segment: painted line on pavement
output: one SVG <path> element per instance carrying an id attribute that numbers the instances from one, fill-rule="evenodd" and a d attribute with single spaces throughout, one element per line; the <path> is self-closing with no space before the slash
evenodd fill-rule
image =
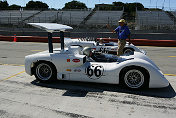
<path id="1" fill-rule="evenodd" d="M 176 57 L 176 56 L 167 56 L 170 57 Z"/>
<path id="2" fill-rule="evenodd" d="M 0 81 L 1 82 L 12 78 L 25 72 L 26 71 L 22 71 L 18 73 L 6 78 L 1 80 Z"/>
<path id="3" fill-rule="evenodd" d="M 34 52 L 39 52 L 43 50 L 30 50 Z"/>
<path id="4" fill-rule="evenodd" d="M 138 47 L 153 47 L 166 48 L 176 48 L 176 47 L 170 47 L 158 46 L 135 46 Z"/>
<path id="5" fill-rule="evenodd" d="M 176 76 L 176 74 L 165 74 L 163 75 L 172 76 Z"/>
<path id="6" fill-rule="evenodd" d="M 23 66 L 25 65 L 15 64 L 6 64 L 0 63 L 0 65 L 4 65 L 15 66 Z"/>

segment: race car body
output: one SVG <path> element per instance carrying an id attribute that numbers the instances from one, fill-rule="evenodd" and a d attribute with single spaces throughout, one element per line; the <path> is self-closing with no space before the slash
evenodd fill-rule
<path id="1" fill-rule="evenodd" d="M 83 47 L 83 48 L 86 47 L 90 47 L 94 50 L 98 52 L 107 53 L 113 54 L 117 54 L 117 52 L 118 44 L 114 42 L 105 43 L 101 44 L 97 41 L 95 40 L 91 40 L 94 38 L 83 38 L 77 39 L 65 38 L 65 45 L 68 47 L 73 45 L 73 46 L 77 45 Z M 127 53 L 135 51 L 138 52 L 142 52 L 140 53 L 146 54 L 146 52 L 144 50 L 140 49 L 132 44 L 133 43 L 129 44 L 129 42 L 127 42 L 123 51 L 123 53 Z"/>
<path id="2" fill-rule="evenodd" d="M 142 53 L 138 52 L 133 52 L 125 54 L 120 57 L 114 55 L 106 54 L 100 54 L 97 56 L 97 60 L 93 61 L 88 61 L 87 58 L 90 58 L 83 54 L 80 46 L 70 46 L 67 48 L 57 48 L 50 52 L 46 51 L 35 54 L 29 55 L 25 57 L 25 68 L 26 72 L 30 75 L 35 75 L 36 79 L 42 82 L 47 82 L 51 81 L 55 79 L 62 80 L 77 81 L 90 82 L 101 83 L 118 84 L 126 86 L 126 87 L 136 89 L 146 87 L 152 88 L 156 88 L 167 87 L 169 83 L 160 70 L 147 56 Z M 59 29 L 59 25 L 58 27 L 57 29 Z M 100 55 L 100 61 L 99 57 Z M 39 25 L 41 24 L 36 24 Z M 103 61 L 102 59 L 103 56 Z"/>

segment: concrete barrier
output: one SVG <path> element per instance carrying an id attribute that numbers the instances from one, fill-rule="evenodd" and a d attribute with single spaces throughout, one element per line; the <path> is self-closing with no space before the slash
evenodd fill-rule
<path id="1" fill-rule="evenodd" d="M 176 45 L 176 40 L 156 40 L 142 39 L 131 39 L 130 42 L 135 45 L 140 46 L 158 46 L 171 47 L 175 47 Z M 111 39 L 107 38 L 103 38 L 104 41 L 107 42 L 118 42 L 118 39 L 112 38 Z M 99 41 L 99 38 L 98 39 Z"/>
<path id="2" fill-rule="evenodd" d="M 131 41 L 129 41 L 135 45 L 140 46 L 158 46 L 171 47 L 175 47 L 176 45 L 176 40 L 157 40 L 141 39 L 131 39 Z M 46 43 L 48 42 L 48 38 L 46 37 L 30 36 L 16 36 L 17 40 L 17 42 L 41 42 Z M 14 36 L 0 36 L 0 41 L 12 41 L 14 40 Z M 118 39 L 114 38 L 103 38 L 104 42 L 118 42 Z M 53 42 L 56 43 L 60 43 L 60 37 L 53 37 Z M 97 38 L 98 40 L 101 38 Z M 72 40 L 74 40 L 73 38 Z"/>
<path id="3" fill-rule="evenodd" d="M 31 36 L 16 36 L 16 42 L 40 42 L 47 43 L 48 42 L 48 38 L 47 37 L 43 37 Z M 14 36 L 0 36 L 0 41 L 14 41 Z M 53 42 L 56 43 L 60 43 L 60 39 L 59 41 L 60 37 L 53 37 Z"/>
<path id="4" fill-rule="evenodd" d="M 13 41 L 14 37 L 12 36 L 1 36 L 0 34 L 0 41 Z"/>

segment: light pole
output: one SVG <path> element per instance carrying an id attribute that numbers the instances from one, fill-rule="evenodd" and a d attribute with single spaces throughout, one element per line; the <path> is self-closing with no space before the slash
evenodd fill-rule
<path id="1" fill-rule="evenodd" d="M 59 23 L 58 18 L 59 10 L 57 13 L 57 23 Z"/>
<path id="2" fill-rule="evenodd" d="M 157 8 L 157 4 L 158 0 L 156 2 L 156 10 Z"/>
<path id="3" fill-rule="evenodd" d="M 63 12 L 61 12 L 61 23 L 63 24 L 62 18 L 63 14 Z"/>

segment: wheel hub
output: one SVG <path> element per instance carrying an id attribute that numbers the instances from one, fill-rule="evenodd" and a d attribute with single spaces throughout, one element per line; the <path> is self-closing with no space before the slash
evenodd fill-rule
<path id="1" fill-rule="evenodd" d="M 42 80 L 48 80 L 52 75 L 52 70 L 50 66 L 47 64 L 43 63 L 41 64 L 40 64 L 37 66 L 36 73 L 38 77 Z"/>
<path id="2" fill-rule="evenodd" d="M 124 79 L 127 86 L 131 88 L 138 88 L 142 86 L 144 82 L 144 77 L 143 73 L 138 70 L 134 69 L 133 70 L 129 70 L 125 75 Z"/>

